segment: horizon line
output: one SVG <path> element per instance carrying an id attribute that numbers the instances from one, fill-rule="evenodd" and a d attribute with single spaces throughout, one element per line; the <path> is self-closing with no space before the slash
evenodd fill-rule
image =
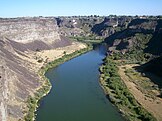
<path id="1" fill-rule="evenodd" d="M 29 16 L 9 16 L 11 17 L 7 16 L 9 17 L 5 16 L 7 17 L 3 16 L 0 16 L 0 18 L 25 18 L 30 17 L 28 18 L 32 17 L 30 18 L 39 17 L 89 17 L 89 16 L 93 17 L 97 16 L 102 17 L 117 16 L 117 17 L 124 16 L 129 16 L 133 17 L 138 16 L 147 16 L 145 17 L 151 16 L 155 17 L 160 16 L 162 16 L 162 15 L 145 15 L 147 14 L 139 15 L 123 15 L 125 14 L 118 15 L 114 14 L 104 15 L 92 14 L 90 15 L 61 15 L 57 16 L 53 15 L 35 15 L 31 16 L 33 15 Z"/>

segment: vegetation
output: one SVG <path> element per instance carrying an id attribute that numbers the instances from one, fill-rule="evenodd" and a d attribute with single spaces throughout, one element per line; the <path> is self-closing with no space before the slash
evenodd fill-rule
<path id="1" fill-rule="evenodd" d="M 138 89 L 139 90 L 147 97 L 145 97 L 146 101 L 148 96 L 150 98 L 154 100 L 155 100 L 157 96 L 157 93 L 155 93 L 155 90 L 159 92 L 160 91 L 158 85 L 152 82 L 152 80 L 145 75 L 147 74 L 139 72 L 138 72 L 134 69 L 136 68 L 131 68 L 131 67 L 129 68 L 125 67 L 125 74 L 130 80 L 130 81 L 134 83 Z"/>
<path id="2" fill-rule="evenodd" d="M 108 97 L 113 104 L 117 106 L 120 110 L 120 111 L 128 120 L 139 121 L 155 121 L 156 119 L 149 113 L 137 102 L 133 96 L 126 87 L 126 86 L 123 82 L 118 73 L 118 69 L 116 65 L 120 63 L 115 63 L 114 60 L 127 60 L 122 62 L 125 63 L 139 63 L 141 64 L 146 62 L 152 59 L 153 54 L 157 53 L 158 51 L 158 55 L 161 51 L 161 48 L 157 48 L 156 49 L 157 44 L 160 47 L 161 42 L 159 38 L 161 38 L 162 36 L 161 31 L 154 33 L 153 32 L 151 27 L 147 26 L 149 24 L 144 24 L 140 26 L 140 31 L 136 28 L 132 29 L 123 27 L 118 27 L 120 26 L 113 28 L 113 29 L 116 33 L 107 40 L 110 40 L 115 41 L 115 39 L 119 39 L 122 42 L 118 45 L 116 47 L 117 52 L 111 56 L 105 58 L 103 64 L 100 68 L 101 76 L 100 75 L 100 80 L 106 82 L 106 87 L 108 90 Z M 26 121 L 31 121 L 34 116 L 34 112 L 36 108 L 37 101 L 47 93 L 50 89 L 51 85 L 49 81 L 44 76 L 45 72 L 50 68 L 56 67 L 58 65 L 87 51 L 91 48 L 91 43 L 98 43 L 102 42 L 103 38 L 98 36 L 94 34 L 88 33 L 85 37 L 83 36 L 75 36 L 69 37 L 77 41 L 84 42 L 85 42 L 89 45 L 88 49 L 84 49 L 80 51 L 77 51 L 73 53 L 68 55 L 64 51 L 64 56 L 54 61 L 49 63 L 41 69 L 39 73 L 42 77 L 42 80 L 46 80 L 46 83 L 44 83 L 42 88 L 38 90 L 36 94 L 28 99 L 28 106 L 29 110 L 28 113 L 25 118 Z M 105 23 L 96 26 L 94 33 L 95 33 L 102 36 L 102 35 L 104 29 L 104 32 L 111 30 L 111 27 L 106 27 L 105 29 Z M 148 20 L 142 19 L 134 19 L 129 26 L 134 26 L 139 25 L 145 22 L 148 22 Z M 86 30 L 91 28 L 93 26 L 90 24 L 85 24 L 82 29 L 86 31 Z M 155 28 L 161 30 L 162 21 L 159 19 L 158 23 L 159 28 Z M 127 70 L 127 74 L 133 73 L 132 70 Z M 121 52 L 122 50 L 126 50 L 125 53 Z M 162 17 L 158 15 L 158 18 L 161 19 Z M 111 47 L 115 44 L 112 42 Z M 146 86 L 147 81 L 145 84 L 141 86 Z M 39 49 L 35 50 L 39 52 Z M 37 61 L 41 63 L 41 60 Z M 156 52 L 152 53 L 150 53 L 154 51 Z M 162 92 L 160 96 L 162 97 Z M 145 29 L 145 28 L 149 28 L 150 29 Z M 109 16 L 112 17 L 114 16 Z M 159 73 L 160 75 L 160 70 Z"/>
<path id="3" fill-rule="evenodd" d="M 140 120 L 144 121 L 146 120 L 148 121 L 157 120 L 149 113 L 134 99 L 133 95 L 129 93 L 129 91 L 126 87 L 121 78 L 119 77 L 117 65 L 122 65 L 123 69 L 130 80 L 131 81 L 136 84 L 137 88 L 146 96 L 154 100 L 157 96 L 154 91 L 161 89 L 161 81 L 154 81 L 153 77 L 149 76 L 146 72 L 150 72 L 159 76 L 161 76 L 161 65 L 162 59 L 152 59 L 159 56 L 160 56 L 162 51 L 161 46 L 161 41 L 162 35 L 160 30 L 162 26 L 162 21 L 159 19 L 156 26 L 153 23 L 156 21 L 149 19 L 133 19 L 128 26 L 128 28 L 122 31 L 116 33 L 112 35 L 105 39 L 109 46 L 110 53 L 107 54 L 112 55 L 105 59 L 103 64 L 100 69 L 101 73 L 101 81 L 105 82 L 103 86 L 105 86 L 108 97 L 120 110 L 129 120 L 137 121 Z M 130 63 L 133 64 L 137 63 L 141 65 L 144 64 L 144 65 L 134 69 L 130 67 L 129 69 Z M 128 68 L 124 65 L 124 64 L 129 64 Z M 138 70 L 140 72 L 135 72 Z M 160 96 L 162 97 L 162 92 Z"/>
<path id="4" fill-rule="evenodd" d="M 111 56 L 111 58 L 117 60 L 122 59 L 127 60 L 127 63 L 144 63 L 148 61 L 152 58 L 152 54 L 148 53 L 145 53 L 144 51 L 146 47 L 147 49 L 147 44 L 151 38 L 153 36 L 150 34 L 141 34 L 137 33 L 139 34 L 135 34 L 134 38 L 131 38 L 135 40 L 134 41 L 133 43 L 135 44 L 129 45 L 133 47 L 129 48 L 128 48 L 126 53 L 124 54 L 120 51 L 121 52 L 117 52 Z M 127 40 L 122 40 L 125 41 L 129 41 Z"/>
<path id="5" fill-rule="evenodd" d="M 76 51 L 70 54 L 63 54 L 65 55 L 61 58 L 57 59 L 52 62 L 50 62 L 46 65 L 40 69 L 39 74 L 41 77 L 41 82 L 44 82 L 42 87 L 36 91 L 37 92 L 33 95 L 35 96 L 30 96 L 27 101 L 28 105 L 29 106 L 27 106 L 29 110 L 28 111 L 28 112 L 25 117 L 25 121 L 33 121 L 35 118 L 34 111 L 35 113 L 38 103 L 38 101 L 49 92 L 51 88 L 51 84 L 49 80 L 44 76 L 46 75 L 44 75 L 47 70 L 51 68 L 55 67 L 62 63 L 82 54 L 92 49 L 92 46 L 90 45 L 88 45 L 88 47 L 81 50 Z M 44 81 L 45 79 L 45 83 Z"/>
<path id="6" fill-rule="evenodd" d="M 35 118 L 34 112 L 36 111 L 37 105 L 39 100 L 49 92 L 51 88 L 51 84 L 48 79 L 44 76 L 43 77 L 45 81 L 46 79 L 46 81 L 43 86 L 39 89 L 37 91 L 32 98 L 32 96 L 29 97 L 27 102 L 28 104 L 28 106 L 27 106 L 29 110 L 28 111 L 27 115 L 25 117 L 25 121 L 33 121 Z"/>
<path id="7" fill-rule="evenodd" d="M 42 67 L 41 73 L 43 73 L 47 71 L 49 69 L 55 67 L 60 64 L 65 62 L 66 61 L 71 59 L 84 53 L 92 49 L 92 45 L 88 45 L 88 47 L 81 50 L 76 51 L 70 54 L 63 54 L 65 55 L 61 58 L 57 59 L 52 62 L 49 62 L 46 66 Z"/>
<path id="8" fill-rule="evenodd" d="M 100 80 L 106 82 L 106 86 L 108 90 L 108 97 L 111 102 L 119 108 L 121 112 L 125 117 L 127 119 L 133 121 L 156 121 L 156 119 L 148 112 L 137 102 L 133 96 L 129 91 L 126 86 L 123 82 L 118 73 L 118 69 L 115 62 L 109 57 L 105 57 L 103 65 L 100 67 L 101 77 L 100 75 Z"/>
<path id="9" fill-rule="evenodd" d="M 40 59 L 36 62 L 42 63 L 43 61 L 42 57 L 41 59 Z"/>
<path id="10" fill-rule="evenodd" d="M 73 37 L 75 36 L 70 37 L 71 39 L 81 42 L 88 43 L 86 44 L 100 43 L 104 40 L 102 37 L 98 37 L 98 36 L 92 34 L 92 35 L 87 36 L 89 37 L 85 36 L 86 37 L 82 36 L 77 36 Z"/>

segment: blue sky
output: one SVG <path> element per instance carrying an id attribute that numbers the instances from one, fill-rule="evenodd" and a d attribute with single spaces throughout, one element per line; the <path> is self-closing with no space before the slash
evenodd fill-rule
<path id="1" fill-rule="evenodd" d="M 112 14 L 121 15 L 162 15 L 162 0 L 0 0 L 0 17 L 12 17 L 33 16 L 62 16 L 81 15 L 108 15 Z"/>

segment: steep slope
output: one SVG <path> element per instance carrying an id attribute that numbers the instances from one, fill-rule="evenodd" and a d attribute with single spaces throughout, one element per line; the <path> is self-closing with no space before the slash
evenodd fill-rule
<path id="1" fill-rule="evenodd" d="M 131 20 L 134 18 L 130 17 L 124 16 L 122 17 L 105 17 L 104 19 L 101 23 L 97 24 L 94 25 L 91 30 L 92 32 L 100 36 L 108 37 L 113 34 L 126 28 Z"/>
<path id="2" fill-rule="evenodd" d="M 105 41 L 109 44 L 107 45 L 112 46 L 116 48 L 116 50 L 119 50 L 128 49 L 133 46 L 138 46 L 138 45 L 140 41 L 143 42 L 144 40 L 144 38 L 142 38 L 139 36 L 137 35 L 146 36 L 148 35 L 153 36 L 154 32 L 155 33 L 157 32 L 155 31 L 158 23 L 157 20 L 141 19 L 135 19 L 133 20 L 129 23 L 129 24 L 127 28 L 122 31 L 120 31 L 106 38 Z M 142 44 L 147 44 L 150 40 L 152 38 L 148 38 L 150 39 L 145 41 L 149 41 Z M 141 39 L 139 42 L 138 40 L 141 38 Z"/>
<path id="3" fill-rule="evenodd" d="M 160 36 L 161 31 L 160 26 L 161 26 L 159 20 L 157 19 L 133 19 L 129 24 L 127 28 L 122 31 L 117 32 L 110 36 L 105 39 L 109 46 L 109 50 L 115 52 L 122 52 L 123 54 L 126 53 L 125 55 L 122 55 L 124 59 L 133 58 L 133 61 L 144 61 L 148 60 L 152 58 L 152 56 L 159 55 L 161 54 L 161 45 L 162 45 Z"/>
<path id="4" fill-rule="evenodd" d="M 161 52 L 162 40 L 162 35 L 161 31 L 162 25 L 161 19 L 153 18 L 148 18 L 142 19 L 141 18 L 133 19 L 124 30 L 119 31 L 107 37 L 105 40 L 108 44 L 109 45 L 108 50 L 108 54 L 107 58 L 114 60 L 113 62 L 116 62 L 119 69 L 118 73 L 119 73 L 122 80 L 129 90 L 133 95 L 138 102 L 140 104 L 148 111 L 153 114 L 153 115 L 158 121 L 162 120 L 160 109 L 157 107 L 160 107 L 162 103 L 161 97 L 162 93 L 160 92 L 162 88 L 161 75 L 161 56 L 162 50 Z M 117 89 L 117 91 L 112 90 L 117 94 L 119 89 L 117 87 L 118 84 L 115 84 L 115 89 Z M 146 119 L 149 120 L 153 120 L 153 118 L 149 118 L 151 119 Z M 118 81 L 113 81 L 114 84 Z M 110 65 L 109 62 L 108 65 Z"/>
<path id="5" fill-rule="evenodd" d="M 142 68 L 144 72 L 148 72 L 160 77 L 162 77 L 162 73 L 161 75 L 162 69 L 162 56 L 155 58 L 148 62 L 142 65 Z M 157 83 L 162 90 L 162 82 L 160 81 L 161 82 L 155 81 L 155 83 Z"/>
<path id="6" fill-rule="evenodd" d="M 27 99 L 30 94 L 35 91 L 35 89 L 39 87 L 40 85 L 38 81 L 39 79 L 38 75 L 33 72 L 34 71 L 28 70 L 28 69 L 26 64 L 30 64 L 27 62 L 26 62 L 17 56 L 17 53 L 8 42 L 4 42 L 4 43 L 0 45 L 0 61 L 1 59 L 0 68 L 1 66 L 0 70 L 1 74 L 0 73 L 1 78 L 0 79 L 1 85 L 0 90 L 1 88 L 0 94 L 1 100 L 0 98 L 1 105 L 0 112 L 2 119 L 2 121 L 14 120 L 15 119 L 23 118 L 23 111 L 27 110 L 26 109 L 25 103 Z"/>
<path id="7" fill-rule="evenodd" d="M 67 46 L 73 44 L 62 36 L 59 35 L 58 31 L 58 27 L 54 18 L 44 18 L 22 18 L 4 19 L 0 19 L 0 121 L 12 121 L 23 120 L 24 116 L 28 110 L 27 104 L 26 104 L 28 97 L 33 95 L 37 89 L 41 86 L 43 82 L 39 82 L 40 78 L 36 73 L 39 69 L 42 64 L 38 62 L 38 57 L 34 54 L 38 51 L 47 50 Z"/>
<path id="8" fill-rule="evenodd" d="M 149 42 L 148 42 L 147 46 L 148 46 L 145 50 L 145 52 L 150 53 L 156 55 L 160 55 L 162 52 L 162 47 L 161 49 L 162 43 L 162 21 L 160 18 L 157 22 L 157 27 L 156 25 L 155 32 L 154 31 L 153 36 Z"/>
<path id="9" fill-rule="evenodd" d="M 1 19 L 0 22 L 0 36 L 3 40 L 5 38 L 9 40 L 13 40 L 15 41 L 11 43 L 17 42 L 25 44 L 26 45 L 21 48 L 33 49 L 32 50 L 37 49 L 36 47 L 39 46 L 37 47 L 41 46 L 38 49 L 48 49 L 62 45 L 62 46 L 70 44 L 70 43 L 59 41 L 62 40 L 58 32 L 59 31 L 58 28 L 56 21 L 54 18 L 45 18 L 39 17 L 41 18 L 21 18 L 5 19 Z M 58 43 L 62 42 L 61 43 L 61 44 Z"/>
<path id="10" fill-rule="evenodd" d="M 96 39 L 107 38 L 104 40 L 108 43 L 110 52 L 117 52 L 116 59 L 126 59 L 131 61 L 129 62 L 145 62 L 152 59 L 155 56 L 159 56 L 162 51 L 161 47 L 162 45 L 161 37 L 162 39 L 162 20 L 154 18 L 148 19 L 141 19 L 137 17 L 126 16 L 114 17 L 110 17 L 88 16 L 89 17 L 81 16 L 78 17 L 74 16 L 72 17 L 61 17 L 55 18 L 51 17 L 47 17 L 7 18 L 0 18 L 0 120 L 5 121 L 11 121 L 23 120 L 24 115 L 27 113 L 28 108 L 26 104 L 28 97 L 34 95 L 35 91 L 40 88 L 43 82 L 40 82 L 40 77 L 36 74 L 42 65 L 52 60 L 60 57 L 64 52 L 71 53 L 78 49 L 85 48 L 84 44 L 80 45 L 80 44 L 69 41 L 67 37 L 84 37 L 92 39 Z M 56 50 L 49 51 L 54 48 Z M 53 56 L 50 58 L 48 57 Z"/>
<path id="11" fill-rule="evenodd" d="M 159 57 L 154 59 L 142 65 L 144 71 L 147 72 L 151 73 L 157 76 L 162 77 L 162 73 L 161 75 L 162 69 L 162 56 Z M 160 96 L 162 99 L 162 83 L 160 79 L 160 81 L 156 80 L 155 80 L 154 84 L 155 83 L 158 85 L 161 90 L 161 92 Z"/>
<path id="12" fill-rule="evenodd" d="M 62 35 L 70 37 L 89 37 L 93 36 L 92 31 L 91 32 L 92 27 L 96 25 L 97 24 L 101 23 L 104 19 L 104 17 L 94 16 L 72 16 L 68 17 L 60 17 L 56 18 L 57 22 L 58 27 L 59 25 L 60 32 Z"/>

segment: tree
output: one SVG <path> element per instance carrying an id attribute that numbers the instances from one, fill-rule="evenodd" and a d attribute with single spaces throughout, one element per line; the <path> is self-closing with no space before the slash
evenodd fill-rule
<path id="1" fill-rule="evenodd" d="M 67 54 L 65 50 L 63 53 L 65 56 Z"/>

